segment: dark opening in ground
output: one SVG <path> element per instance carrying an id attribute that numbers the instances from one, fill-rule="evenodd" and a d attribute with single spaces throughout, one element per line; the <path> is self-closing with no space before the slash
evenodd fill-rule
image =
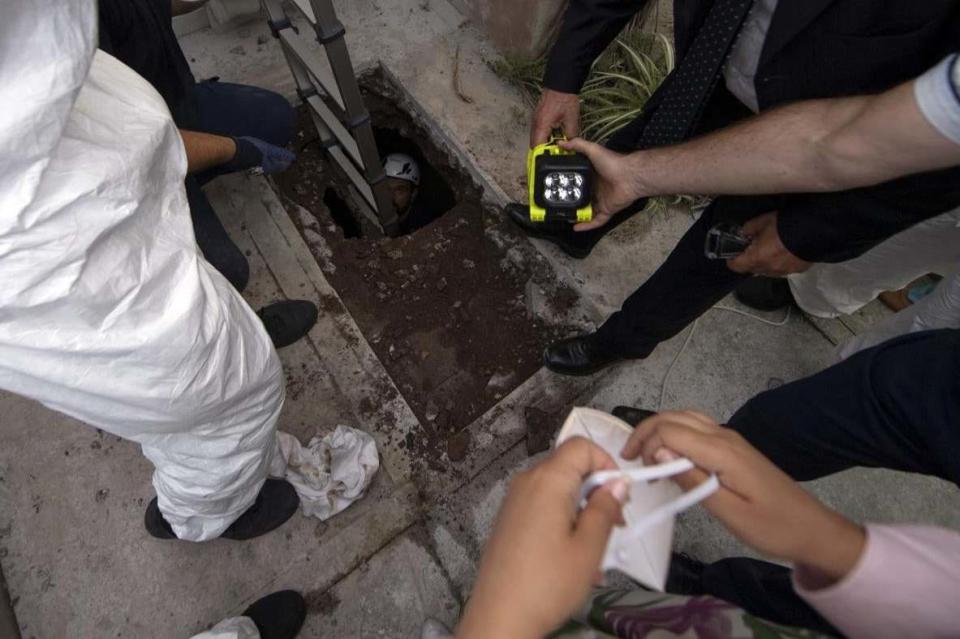
<path id="1" fill-rule="evenodd" d="M 277 179 L 282 195 L 303 208 L 289 207 L 320 266 L 424 428 L 419 437 L 409 437 L 395 444 L 412 449 L 414 457 L 436 468 L 464 459 L 471 445 L 463 429 L 540 369 L 542 348 L 565 330 L 547 325 L 529 311 L 527 300 L 534 269 L 507 258 L 504 238 L 519 238 L 498 213 L 483 210 L 480 190 L 457 160 L 434 143 L 425 126 L 396 106 L 403 102 L 383 79 L 376 77 L 366 85 L 365 98 L 377 130 L 382 153 L 395 149 L 423 159 L 432 198 L 445 213 L 416 232 L 394 239 L 366 231 L 357 239 L 345 239 L 344 226 L 334 221 L 325 193 L 333 185 L 340 195 L 329 201 L 339 208 L 346 204 L 364 229 L 373 229 L 370 221 L 350 207 L 349 190 L 324 157 L 319 145 L 305 145 L 293 167 Z M 302 142 L 316 135 L 308 116 L 301 112 L 299 138 Z"/>
<path id="2" fill-rule="evenodd" d="M 326 188 L 324 193 L 323 202 L 329 211 L 332 219 L 336 226 L 340 228 L 345 239 L 351 239 L 363 237 L 362 228 L 356 215 L 350 208 L 346 201 L 340 197 L 335 188 L 331 186 Z"/>
<path id="3" fill-rule="evenodd" d="M 456 197 L 448 184 L 424 155 L 418 144 L 396 129 L 374 127 L 374 135 L 381 158 L 386 158 L 392 154 L 401 154 L 409 156 L 417 163 L 420 174 L 420 183 L 415 192 L 415 196 L 406 211 L 400 217 L 400 236 L 415 232 L 426 226 L 452 208 L 456 203 Z"/>

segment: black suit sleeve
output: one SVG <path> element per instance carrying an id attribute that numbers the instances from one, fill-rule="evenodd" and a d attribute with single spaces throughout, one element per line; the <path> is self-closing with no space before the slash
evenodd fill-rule
<path id="1" fill-rule="evenodd" d="M 619 33 L 631 18 L 646 4 L 647 0 L 570 0 L 557 41 L 551 51 L 545 71 L 544 84 L 547 88 L 567 93 L 578 93 L 588 75 L 592 63 Z"/>
<path id="2" fill-rule="evenodd" d="M 834 193 L 790 196 L 778 215 L 778 232 L 786 248 L 797 257 L 812 262 L 840 262 L 855 258 L 891 236 L 920 222 L 960 206 L 960 168 L 952 168 L 903 178 L 872 187 Z"/>

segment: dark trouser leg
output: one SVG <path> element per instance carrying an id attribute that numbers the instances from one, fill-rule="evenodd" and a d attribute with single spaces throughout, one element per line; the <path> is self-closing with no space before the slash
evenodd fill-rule
<path id="1" fill-rule="evenodd" d="M 194 91 L 198 114 L 199 129 L 204 132 L 235 137 L 246 136 L 258 138 L 277 146 L 285 147 L 293 137 L 296 121 L 295 111 L 283 96 L 267 90 L 250 86 L 214 81 L 204 81 L 195 86 Z M 215 168 L 196 175 L 201 185 L 224 172 Z"/>
<path id="2" fill-rule="evenodd" d="M 920 332 L 898 338 L 863 352 L 816 375 L 761 394 L 740 409 L 728 423 L 796 480 L 810 480 L 856 466 L 881 467 L 933 475 L 960 484 L 960 330 Z M 700 580 L 704 592 L 737 604 L 750 613 L 776 622 L 829 632 L 830 626 L 792 590 L 789 570 L 776 565 L 745 558 L 726 559 L 707 566 Z"/>
<path id="3" fill-rule="evenodd" d="M 705 593 L 739 606 L 752 615 L 777 623 L 816 631 L 827 634 L 841 636 L 839 632 L 794 592 L 791 580 L 791 569 L 767 562 L 746 558 L 729 558 L 707 565 L 701 576 L 701 585 Z"/>
<path id="4" fill-rule="evenodd" d="M 960 485 L 960 330 L 943 330 L 916 333 L 897 338 L 862 352 L 818 374 L 758 395 L 737 411 L 728 424 L 792 477 L 803 482 L 857 466 L 878 467 L 933 475 Z"/>
<path id="5" fill-rule="evenodd" d="M 710 260 L 704 256 L 704 244 L 707 231 L 713 225 L 713 204 L 706 210 L 698 221 L 691 227 L 658 270 L 636 291 L 624 303 L 620 311 L 613 314 L 597 331 L 605 348 L 621 353 L 628 357 L 645 357 L 662 341 L 674 336 L 726 295 L 746 276 L 731 271 L 723 260 Z"/>
<path id="6" fill-rule="evenodd" d="M 194 176 L 188 176 L 185 183 L 196 240 L 205 258 L 239 291 L 243 291 L 249 279 L 249 266 L 246 258 L 230 238 Z"/>

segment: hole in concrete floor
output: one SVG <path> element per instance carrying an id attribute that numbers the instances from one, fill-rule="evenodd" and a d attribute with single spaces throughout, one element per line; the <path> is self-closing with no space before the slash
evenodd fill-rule
<path id="1" fill-rule="evenodd" d="M 374 126 L 374 134 L 381 159 L 393 154 L 401 154 L 409 156 L 416 162 L 420 172 L 420 183 L 414 192 L 414 196 L 400 220 L 400 236 L 416 232 L 444 214 L 456 204 L 456 198 L 450 186 L 424 155 L 419 145 L 399 130 Z M 401 188 L 406 186 L 399 180 L 394 183 Z M 394 202 L 400 216 L 399 207 L 395 198 Z"/>
<path id="2" fill-rule="evenodd" d="M 334 223 L 341 231 L 344 238 L 349 239 L 359 238 L 363 235 L 361 226 L 356 216 L 350 209 L 349 205 L 339 195 L 334 187 L 330 186 L 325 189 L 323 199 L 323 203 L 329 211 L 331 218 Z"/>
<path id="3" fill-rule="evenodd" d="M 335 186 L 349 206 L 349 190 L 315 145 L 305 145 L 295 164 L 276 181 L 283 196 L 303 208 L 288 207 L 326 276 L 424 428 L 424 432 L 392 443 L 413 450 L 415 460 L 442 469 L 444 458 L 459 462 L 468 453 L 469 441 L 462 430 L 540 368 L 543 347 L 570 329 L 546 324 L 527 309 L 533 269 L 507 257 L 509 242 L 523 242 L 498 214 L 484 211 L 480 203 L 481 190 L 453 154 L 435 142 L 423 120 L 383 74 L 373 74 L 364 81 L 365 99 L 379 133 L 380 150 L 395 148 L 419 152 L 445 189 L 438 188 L 448 199 L 450 210 L 417 232 L 396 238 L 384 238 L 363 215 L 349 208 L 364 229 L 360 239 L 345 239 L 323 199 L 328 187 Z M 308 140 L 317 134 L 305 112 L 301 112 L 299 140 Z M 567 301 L 547 299 L 547 303 L 559 307 Z M 505 247 L 503 237 L 512 237 Z"/>
<path id="4" fill-rule="evenodd" d="M 403 126 L 401 130 L 383 127 L 374 127 L 373 131 L 380 157 L 385 159 L 392 154 L 400 154 L 411 157 L 416 164 L 420 175 L 420 183 L 411 191 L 406 181 L 388 177 L 392 187 L 396 187 L 400 193 L 394 200 L 400 219 L 400 236 L 413 233 L 428 225 L 452 208 L 458 200 L 446 179 L 435 169 L 418 144 L 404 133 L 410 127 Z M 339 193 L 338 189 L 349 191 L 351 187 L 343 182 L 342 176 L 337 175 L 330 181 L 341 183 L 327 188 L 322 201 L 329 211 L 332 220 L 343 232 L 345 238 L 349 239 L 363 237 L 360 216 Z M 309 117 L 302 111 L 298 119 L 308 123 L 305 131 L 302 125 L 298 135 L 308 140 L 299 144 L 299 154 L 315 146 L 319 139 L 316 133 L 310 138 Z"/>

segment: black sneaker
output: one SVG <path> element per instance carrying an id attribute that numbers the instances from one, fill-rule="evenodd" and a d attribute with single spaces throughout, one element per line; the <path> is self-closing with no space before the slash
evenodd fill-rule
<path id="1" fill-rule="evenodd" d="M 268 305 L 260 309 L 257 313 L 264 325 L 276 348 L 281 348 L 294 343 L 306 335 L 316 322 L 318 315 L 318 309 L 312 302 L 301 300 L 286 300 Z"/>
<path id="2" fill-rule="evenodd" d="M 297 592 L 290 590 L 285 590 L 270 594 L 251 604 L 241 615 L 252 619 L 258 630 L 261 639 L 294 639 L 302 627 L 306 614 L 306 604 L 304 598 Z"/>
<path id="3" fill-rule="evenodd" d="M 745 305 L 759 311 L 775 311 L 796 304 L 787 280 L 783 278 L 777 278 L 762 276 L 755 276 L 743 281 L 734 291 L 735 298 Z"/>
<path id="4" fill-rule="evenodd" d="M 644 409 L 625 406 L 620 405 L 614 408 L 611 414 L 620 419 L 632 427 L 636 427 L 640 422 L 658 413 L 654 411 Z"/>
<path id="5" fill-rule="evenodd" d="M 240 516 L 220 537 L 233 540 L 248 540 L 270 532 L 280 526 L 293 516 L 299 505 L 299 499 L 293 486 L 284 480 L 274 479 L 267 479 L 253 505 Z M 150 535 L 158 539 L 178 539 L 160 511 L 156 497 L 149 504 L 145 514 L 145 526 Z"/>
<path id="6" fill-rule="evenodd" d="M 705 563 L 695 559 L 684 553 L 672 553 L 670 565 L 664 589 L 667 593 L 679 595 L 699 595 L 706 594 L 701 584 L 701 575 L 706 567 Z"/>

